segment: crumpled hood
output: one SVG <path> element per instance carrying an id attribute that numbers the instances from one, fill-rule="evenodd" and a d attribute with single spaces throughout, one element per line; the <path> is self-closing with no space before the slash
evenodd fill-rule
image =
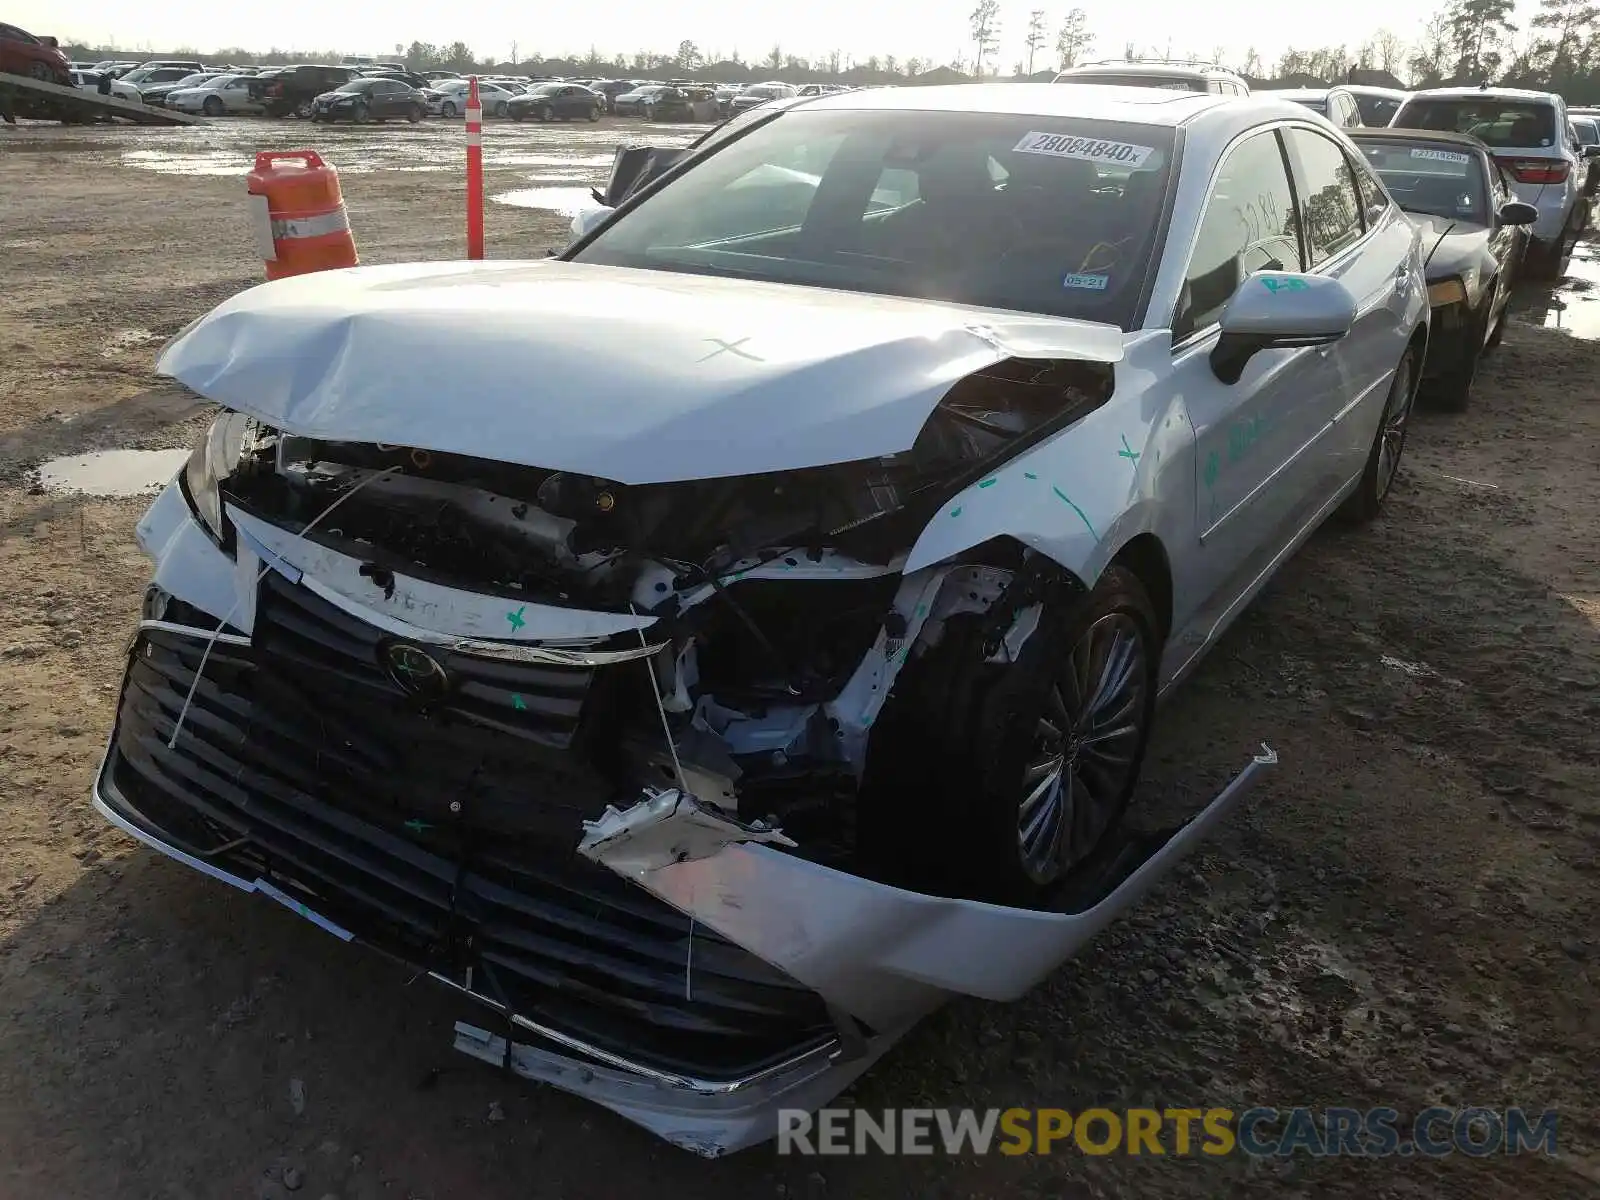
<path id="1" fill-rule="evenodd" d="M 1113 326 L 937 303 L 735 279 L 549 261 L 436 262 L 322 272 L 259 285 L 228 300 L 173 339 L 161 354 L 157 369 L 210 400 L 301 436 L 400 444 L 642 484 L 805 468 L 908 450 L 928 417 L 956 380 L 1009 357 L 1120 362 L 1124 335 Z"/>

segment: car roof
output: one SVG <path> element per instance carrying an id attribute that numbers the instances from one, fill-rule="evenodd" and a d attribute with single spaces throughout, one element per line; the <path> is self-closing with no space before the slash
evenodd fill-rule
<path id="1" fill-rule="evenodd" d="M 1414 94 L 1404 89 L 1391 88 L 1376 85 L 1354 84 L 1339 85 L 1356 96 L 1369 96 L 1394 99 L 1404 99 Z"/>
<path id="2" fill-rule="evenodd" d="M 1344 131 L 1354 140 L 1375 140 L 1410 141 L 1425 140 L 1459 145 L 1464 148 L 1488 152 L 1488 147 L 1475 136 L 1459 132 L 1390 126 L 1392 127 L 1357 127 Z"/>
<path id="3" fill-rule="evenodd" d="M 1058 75 L 1089 75 L 1093 74 L 1148 75 L 1154 77 L 1207 79 L 1218 76 L 1236 78 L 1237 74 L 1229 69 L 1212 64 L 1191 62 L 1131 61 L 1111 61 L 1096 63 L 1087 63 L 1067 68 Z"/>
<path id="4" fill-rule="evenodd" d="M 943 85 L 908 88 L 871 88 L 822 96 L 808 102 L 806 109 L 841 110 L 975 112 L 1046 117 L 1073 117 L 1175 127 L 1208 110 L 1224 104 L 1238 104 L 1246 98 L 1133 86 L 1103 85 L 1061 87 L 1047 82 Z"/>
<path id="5" fill-rule="evenodd" d="M 1327 87 L 1316 88 L 1263 89 L 1258 94 L 1265 96 L 1276 97 L 1293 101 L 1298 101 L 1312 99 L 1322 99 L 1335 92 L 1352 90 L 1342 85 L 1331 85 Z"/>
<path id="6" fill-rule="evenodd" d="M 1409 98 L 1414 100 L 1429 99 L 1506 99 L 1543 102 L 1552 104 L 1559 98 L 1556 93 L 1504 87 L 1451 87 L 1445 88 L 1423 89 L 1412 93 Z"/>

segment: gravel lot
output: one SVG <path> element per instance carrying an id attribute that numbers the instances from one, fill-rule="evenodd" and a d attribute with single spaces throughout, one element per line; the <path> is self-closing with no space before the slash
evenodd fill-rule
<path id="1" fill-rule="evenodd" d="M 451 1050 L 451 1020 L 473 1012 L 406 971 L 140 848 L 103 823 L 87 802 L 146 568 L 131 534 L 145 500 L 58 493 L 38 484 L 41 462 L 97 449 L 187 447 L 207 415 L 151 374 L 154 348 L 209 306 L 259 279 L 240 178 L 254 150 L 314 145 L 339 167 L 363 262 L 455 257 L 464 251 L 460 128 L 446 123 L 338 130 L 243 120 L 172 130 L 0 127 L 0 279 L 0 814 L 0 1196 L 31 1197 L 630 1197 L 813 1197 L 1592 1196 L 1600 1184 L 1600 1128 L 1594 1116 L 1600 907 L 1600 561 L 1600 355 L 1600 265 L 1587 246 L 1557 290 L 1528 291 L 1467 415 L 1420 414 L 1386 517 L 1360 533 L 1329 527 L 1289 564 L 1164 713 L 1141 806 L 1153 818 L 1198 806 L 1266 740 L 1283 759 L 1237 819 L 1134 915 L 1019 1005 L 959 1004 L 926 1023 L 854 1091 L 859 1105 L 1390 1105 L 1411 1114 L 1435 1102 L 1561 1108 L 1561 1156 L 1385 1162 L 1052 1158 L 793 1160 L 761 1148 L 717 1164 L 698 1161 L 581 1102 L 504 1077 Z M 492 125 L 485 135 L 491 256 L 536 256 L 563 242 L 567 207 L 640 125 L 610 121 L 590 126 Z"/>

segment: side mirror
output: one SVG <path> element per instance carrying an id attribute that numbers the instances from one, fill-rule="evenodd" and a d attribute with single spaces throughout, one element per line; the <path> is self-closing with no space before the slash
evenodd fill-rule
<path id="1" fill-rule="evenodd" d="M 1538 220 L 1539 214 L 1538 209 L 1532 204 L 1522 201 L 1510 201 L 1501 207 L 1497 214 L 1498 222 L 1503 226 L 1521 226 L 1532 225 Z"/>
<path id="2" fill-rule="evenodd" d="M 1600 157 L 1600 143 L 1582 147 L 1582 156 L 1586 159 L 1591 159 Z"/>
<path id="3" fill-rule="evenodd" d="M 615 210 L 608 207 L 599 207 L 585 210 L 575 215 L 571 223 L 571 232 L 574 241 L 586 236 L 606 220 Z"/>
<path id="4" fill-rule="evenodd" d="M 1209 358 L 1214 374 L 1223 384 L 1237 383 L 1250 359 L 1263 350 L 1326 345 L 1344 338 L 1354 326 L 1356 311 L 1354 298 L 1341 282 L 1330 277 L 1286 272 L 1263 271 L 1246 278 L 1228 302 L 1220 319 L 1220 337 Z"/>

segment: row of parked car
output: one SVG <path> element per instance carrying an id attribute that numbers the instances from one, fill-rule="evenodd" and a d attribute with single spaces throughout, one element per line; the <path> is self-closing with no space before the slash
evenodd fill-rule
<path id="1" fill-rule="evenodd" d="M 1314 111 L 1350 133 L 1372 128 L 1408 129 L 1464 135 L 1486 151 L 1494 176 L 1493 185 L 1536 211 L 1530 229 L 1527 268 L 1546 277 L 1556 273 L 1587 225 L 1595 194 L 1600 190 L 1600 108 L 1569 108 L 1561 94 L 1485 85 L 1409 91 L 1351 84 L 1312 89 L 1273 89 L 1256 93 L 1288 100 Z M 1225 95 L 1250 96 L 1252 88 L 1240 75 L 1214 64 L 1182 60 L 1136 63 L 1116 61 L 1079 65 L 1057 75 L 1055 83 L 1146 86 Z M 1466 189 L 1451 198 L 1464 215 L 1478 210 L 1483 198 Z"/>

